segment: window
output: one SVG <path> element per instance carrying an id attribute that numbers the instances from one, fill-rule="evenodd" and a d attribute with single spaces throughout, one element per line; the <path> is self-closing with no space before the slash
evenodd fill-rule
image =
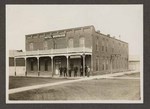
<path id="1" fill-rule="evenodd" d="M 115 62 L 116 61 L 112 60 L 112 69 L 115 69 Z"/>
<path id="2" fill-rule="evenodd" d="M 106 40 L 106 53 L 108 50 L 108 40 Z"/>
<path id="3" fill-rule="evenodd" d="M 103 55 L 102 64 L 102 70 L 105 70 L 105 57 Z"/>
<path id="4" fill-rule="evenodd" d="M 32 50 L 33 50 L 33 43 L 30 43 L 29 45 L 29 49 Z"/>
<path id="5" fill-rule="evenodd" d="M 47 41 L 44 41 L 43 46 L 44 50 L 47 50 L 48 49 L 48 45 Z"/>
<path id="6" fill-rule="evenodd" d="M 85 46 L 85 42 L 84 37 L 81 37 L 79 40 L 80 47 L 84 47 Z"/>
<path id="7" fill-rule="evenodd" d="M 96 71 L 98 71 L 99 63 L 98 56 L 96 59 Z"/>
<path id="8" fill-rule="evenodd" d="M 112 52 L 114 52 L 114 42 L 113 40 L 112 47 Z"/>
<path id="9" fill-rule="evenodd" d="M 102 70 L 105 70 L 105 63 L 103 59 Z"/>
<path id="10" fill-rule="evenodd" d="M 97 37 L 96 44 L 96 51 L 98 51 L 98 41 L 99 41 Z"/>
<path id="11" fill-rule="evenodd" d="M 102 51 L 104 51 L 104 42 L 102 42 Z M 103 41 L 104 41 L 104 40 L 103 39 Z"/>
<path id="12" fill-rule="evenodd" d="M 73 48 L 73 39 L 71 37 L 68 42 L 68 46 L 69 48 Z"/>
<path id="13" fill-rule="evenodd" d="M 108 70 L 108 58 L 106 61 L 106 70 Z"/>

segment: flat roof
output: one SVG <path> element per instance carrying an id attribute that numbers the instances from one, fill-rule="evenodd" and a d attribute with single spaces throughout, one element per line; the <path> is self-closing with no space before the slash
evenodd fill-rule
<path id="1" fill-rule="evenodd" d="M 97 33 L 104 36 L 112 39 L 115 40 L 128 44 L 127 42 L 117 39 L 113 37 L 107 35 L 100 32 L 94 31 Z"/>
<path id="2" fill-rule="evenodd" d="M 87 26 L 78 27 L 72 28 L 64 29 L 52 31 L 43 32 L 37 33 L 29 34 L 25 35 L 27 36 L 39 34 L 43 34 L 55 32 L 59 32 L 66 31 L 75 30 L 83 28 L 88 28 L 93 27 L 94 31 L 99 34 L 103 35 L 109 38 L 111 38 L 118 41 L 128 44 L 127 42 L 114 38 L 104 34 L 100 32 L 95 31 L 95 27 L 93 25 L 89 25 Z"/>
<path id="3" fill-rule="evenodd" d="M 75 30 L 83 28 L 88 28 L 93 27 L 95 29 L 93 25 L 88 25 L 90 26 L 85 26 L 72 28 L 64 29 L 52 31 L 42 32 L 38 33 L 28 34 L 26 36 L 30 35 L 43 34 L 55 32 L 59 32 L 66 31 Z"/>

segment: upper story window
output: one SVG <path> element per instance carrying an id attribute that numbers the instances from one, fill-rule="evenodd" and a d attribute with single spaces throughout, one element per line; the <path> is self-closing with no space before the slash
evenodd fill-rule
<path id="1" fill-rule="evenodd" d="M 73 38 L 70 38 L 68 42 L 68 46 L 69 48 L 73 48 Z"/>
<path id="2" fill-rule="evenodd" d="M 104 51 L 104 41 L 103 43 L 104 39 L 102 42 L 102 51 Z"/>
<path id="3" fill-rule="evenodd" d="M 98 41 L 99 41 L 97 36 L 96 45 L 96 51 L 98 51 Z"/>
<path id="4" fill-rule="evenodd" d="M 47 50 L 48 49 L 48 45 L 47 41 L 44 41 L 43 46 L 44 50 Z"/>
<path id="5" fill-rule="evenodd" d="M 97 56 L 96 61 L 96 71 L 100 70 L 98 69 L 99 65 L 99 60 Z"/>
<path id="6" fill-rule="evenodd" d="M 33 50 L 33 43 L 30 43 L 29 45 L 29 49 L 32 50 Z"/>
<path id="7" fill-rule="evenodd" d="M 105 49 L 107 53 L 108 49 L 108 40 L 104 41 L 106 42 L 106 49 Z"/>
<path id="8" fill-rule="evenodd" d="M 80 47 L 84 47 L 85 43 L 84 37 L 80 37 L 79 41 Z"/>
<path id="9" fill-rule="evenodd" d="M 114 52 L 114 42 L 113 40 L 112 47 L 112 52 Z"/>

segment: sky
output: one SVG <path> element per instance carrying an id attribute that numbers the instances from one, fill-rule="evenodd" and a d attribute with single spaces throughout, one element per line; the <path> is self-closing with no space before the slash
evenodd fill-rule
<path id="1" fill-rule="evenodd" d="M 111 37 L 116 36 L 114 37 L 119 38 L 120 35 L 122 41 L 128 42 L 129 46 L 129 55 L 143 55 L 143 5 L 6 5 L 6 46 L 7 50 L 21 50 L 19 49 L 25 50 L 25 35 L 29 34 L 49 31 L 65 29 L 90 25 L 94 26 L 96 30 L 100 30 L 101 33 L 106 34 L 110 34 Z"/>

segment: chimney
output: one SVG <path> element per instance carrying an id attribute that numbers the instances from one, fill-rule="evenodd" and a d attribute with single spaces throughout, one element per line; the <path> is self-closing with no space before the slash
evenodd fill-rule
<path id="1" fill-rule="evenodd" d="M 107 34 L 108 37 L 110 37 L 110 34 Z"/>
<path id="2" fill-rule="evenodd" d="M 100 30 L 97 30 L 97 33 L 100 33 Z"/>

